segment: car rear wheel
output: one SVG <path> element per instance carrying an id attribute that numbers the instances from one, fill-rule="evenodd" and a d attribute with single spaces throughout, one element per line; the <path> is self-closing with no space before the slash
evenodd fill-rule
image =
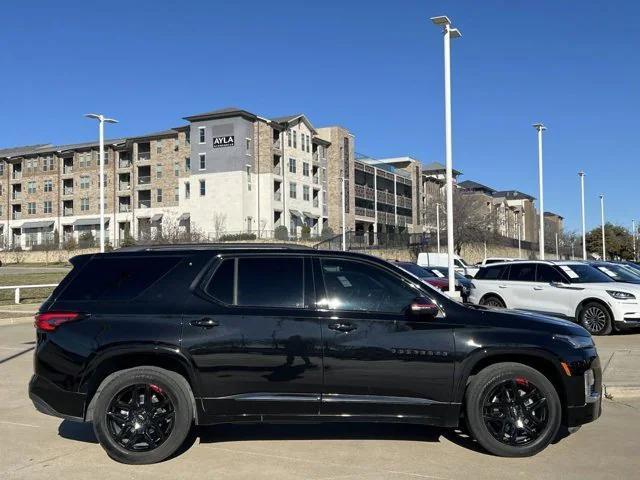
<path id="1" fill-rule="evenodd" d="M 480 445 L 488 451 L 496 455 L 506 457 L 523 457 L 535 455 L 547 447 L 556 436 L 561 424 L 561 407 L 559 397 L 552 383 L 539 371 L 519 363 L 499 363 L 481 370 L 471 381 L 465 397 L 465 410 L 469 429 Z"/>
<path id="2" fill-rule="evenodd" d="M 612 321 L 610 313 L 605 306 L 598 302 L 589 302 L 581 309 L 578 320 L 580 324 L 592 335 L 607 335 L 611 333 L 612 329 Z"/>
<path id="3" fill-rule="evenodd" d="M 139 367 L 121 371 L 108 377 L 98 389 L 93 412 L 94 431 L 99 442 L 110 457 L 119 462 L 130 464 L 149 464 L 164 460 L 176 452 L 185 440 L 190 430 L 194 415 L 188 383 L 176 373 L 155 367 Z"/>
<path id="4" fill-rule="evenodd" d="M 490 308 L 506 308 L 506 306 L 503 300 L 498 297 L 494 295 L 488 295 L 484 297 L 483 297 L 481 301 L 480 302 L 481 305 L 486 306 Z"/>

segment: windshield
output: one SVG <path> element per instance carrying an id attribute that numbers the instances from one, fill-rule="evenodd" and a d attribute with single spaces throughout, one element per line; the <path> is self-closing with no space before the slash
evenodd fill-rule
<path id="1" fill-rule="evenodd" d="M 631 282 L 635 283 L 640 282 L 640 275 L 632 270 L 622 265 L 612 264 L 607 264 L 605 265 L 597 265 L 596 268 L 608 276 L 617 281 L 624 282 Z"/>
<path id="2" fill-rule="evenodd" d="M 613 279 L 592 265 L 582 264 L 572 264 L 570 265 L 559 265 L 559 268 L 568 276 L 571 283 L 589 283 L 610 282 L 614 282 Z"/>

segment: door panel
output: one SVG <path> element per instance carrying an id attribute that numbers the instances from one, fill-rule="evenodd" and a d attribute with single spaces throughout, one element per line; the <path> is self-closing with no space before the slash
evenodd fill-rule
<path id="1" fill-rule="evenodd" d="M 283 414 L 318 414 L 322 387 L 322 354 L 320 336 L 320 320 L 305 306 L 315 300 L 311 278 L 306 274 L 295 279 L 301 292 L 304 284 L 304 298 L 286 285 L 291 279 L 292 272 L 282 270 L 285 255 L 279 254 L 279 265 L 272 264 L 262 270 L 256 270 L 249 264 L 256 258 L 248 256 L 222 260 L 208 285 L 201 291 L 194 292 L 187 305 L 183 318 L 183 346 L 190 356 L 199 375 L 200 389 L 203 405 L 208 415 Z M 243 306 L 241 302 L 250 302 L 255 299 L 270 301 L 270 306 Z M 250 281 L 243 281 L 239 274 L 252 276 Z M 279 285 L 283 289 L 282 296 L 276 290 Z M 278 281 L 268 275 L 280 275 Z M 305 259 L 305 273 L 309 261 Z M 278 302 L 288 306 L 277 307 Z M 290 307 L 301 303 L 298 309 Z"/>
<path id="2" fill-rule="evenodd" d="M 412 415 L 423 416 L 436 415 L 435 409 L 450 401 L 453 381 L 454 343 L 452 329 L 445 318 L 421 319 L 407 316 L 405 309 L 414 298 L 424 294 L 387 270 L 367 263 L 341 259 L 330 259 L 314 262 L 314 270 L 320 273 L 315 277 L 320 304 L 330 308 L 317 311 L 321 321 L 324 356 L 324 384 L 321 409 L 322 415 Z"/>

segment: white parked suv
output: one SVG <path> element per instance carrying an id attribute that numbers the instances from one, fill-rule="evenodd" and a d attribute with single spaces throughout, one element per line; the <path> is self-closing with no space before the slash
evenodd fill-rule
<path id="1" fill-rule="evenodd" d="M 640 285 L 616 282 L 599 270 L 587 263 L 566 261 L 514 261 L 494 264 L 481 268 L 473 280 L 469 298 L 469 302 L 491 307 L 521 309 L 559 316 L 577 321 L 593 335 L 605 335 L 610 333 L 614 327 L 619 330 L 640 325 Z"/>

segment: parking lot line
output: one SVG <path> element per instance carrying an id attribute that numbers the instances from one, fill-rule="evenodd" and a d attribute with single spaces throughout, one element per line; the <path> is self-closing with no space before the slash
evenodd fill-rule
<path id="1" fill-rule="evenodd" d="M 9 425 L 27 427 L 40 428 L 40 426 L 39 425 L 35 425 L 22 423 L 5 421 L 0 420 L 0 424 L 4 424 Z"/>

